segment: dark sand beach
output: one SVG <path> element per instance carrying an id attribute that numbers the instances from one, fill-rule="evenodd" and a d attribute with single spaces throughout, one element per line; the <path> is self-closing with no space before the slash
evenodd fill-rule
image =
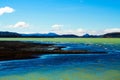
<path id="1" fill-rule="evenodd" d="M 97 51 L 99 52 L 94 51 L 82 50 L 63 50 L 61 49 L 66 47 L 64 46 L 55 46 L 57 45 L 50 43 L 52 44 L 44 43 L 38 43 L 28 42 L 12 41 L 0 41 L 0 60 L 10 60 L 21 59 L 25 59 L 36 58 L 41 55 L 46 54 L 92 54 L 90 53 L 95 54 L 106 54 L 106 52 L 102 51 Z"/>
<path id="2" fill-rule="evenodd" d="M 89 53 L 96 54 L 104 54 L 107 52 L 101 52 L 91 51 L 93 52 L 86 50 L 62 50 L 62 48 L 66 47 L 64 46 L 56 46 L 55 44 L 39 43 L 26 42 L 14 41 L 0 41 L 0 60 L 8 60 L 21 59 L 25 59 L 36 58 L 41 55 L 46 54 L 91 54 Z"/>

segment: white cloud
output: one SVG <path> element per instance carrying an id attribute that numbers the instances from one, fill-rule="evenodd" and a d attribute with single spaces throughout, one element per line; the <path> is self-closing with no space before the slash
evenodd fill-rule
<path id="1" fill-rule="evenodd" d="M 62 34 L 72 34 L 79 35 L 80 36 L 85 34 L 86 32 L 86 30 L 80 28 L 75 30 L 68 29 L 70 30 L 66 30 L 62 32 L 60 33 Z"/>
<path id="2" fill-rule="evenodd" d="M 61 29 L 55 30 L 52 31 L 58 34 L 62 34 L 60 35 L 65 34 L 71 34 L 80 35 L 80 36 L 84 34 L 85 34 L 86 30 L 82 29 L 78 28 L 80 29 L 73 30 L 71 29 L 63 30 Z"/>
<path id="3" fill-rule="evenodd" d="M 7 6 L 5 7 L 0 8 L 0 15 L 2 15 L 6 13 L 11 13 L 15 11 L 13 8 Z"/>
<path id="4" fill-rule="evenodd" d="M 13 25 L 9 25 L 8 27 L 13 28 L 25 28 L 29 26 L 29 24 L 25 22 L 17 22 L 17 23 Z"/>
<path id="5" fill-rule="evenodd" d="M 61 30 L 63 29 L 54 31 L 52 31 L 58 34 L 73 34 L 81 36 L 87 33 L 91 35 L 100 35 L 112 32 L 120 32 L 120 28 L 114 28 L 102 30 L 88 30 L 80 28 L 76 29 L 72 30 L 73 29 Z"/>
<path id="6" fill-rule="evenodd" d="M 86 29 L 85 31 L 84 29 L 80 28 L 74 30 L 70 29 L 65 30 L 61 28 L 65 25 L 57 24 L 55 24 L 51 26 L 52 28 L 52 32 L 59 34 L 62 34 L 60 35 L 65 34 L 69 34 L 82 35 L 86 33 Z"/>
<path id="7" fill-rule="evenodd" d="M 112 28 L 110 29 L 106 29 L 105 28 L 104 33 L 116 32 L 120 32 L 120 28 Z"/>
<path id="8" fill-rule="evenodd" d="M 97 35 L 101 33 L 97 33 L 101 31 L 89 30 L 87 30 L 80 28 L 72 30 L 73 29 L 68 29 L 66 30 L 61 28 L 65 25 L 58 24 L 54 24 L 53 26 L 52 24 L 52 32 L 59 34 L 73 34 L 81 36 L 87 33 L 92 35 L 96 34 L 94 35 L 98 34 Z"/>
<path id="9" fill-rule="evenodd" d="M 62 28 L 64 25 L 59 24 L 56 24 L 52 25 L 52 27 L 54 30 L 58 30 Z"/>
<path id="10" fill-rule="evenodd" d="M 55 24 L 51 26 L 52 28 L 52 32 L 59 33 L 59 35 L 62 31 L 62 27 L 65 25 L 57 24 Z"/>

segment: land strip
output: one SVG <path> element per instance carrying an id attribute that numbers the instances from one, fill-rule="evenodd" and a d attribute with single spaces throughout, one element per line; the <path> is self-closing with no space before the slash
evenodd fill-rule
<path id="1" fill-rule="evenodd" d="M 26 42 L 16 41 L 0 41 L 0 61 L 3 60 L 10 60 L 25 59 L 38 58 L 38 56 L 46 54 L 106 54 L 106 52 L 100 51 L 102 52 L 98 51 L 100 52 L 92 51 L 93 52 L 86 50 L 62 50 L 62 48 L 66 47 L 64 46 L 56 46 L 55 44 L 39 43 Z"/>

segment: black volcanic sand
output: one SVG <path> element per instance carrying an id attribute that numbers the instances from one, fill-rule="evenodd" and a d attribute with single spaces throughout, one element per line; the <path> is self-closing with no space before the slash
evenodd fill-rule
<path id="1" fill-rule="evenodd" d="M 38 43 L 27 42 L 13 41 L 0 41 L 0 61 L 3 60 L 10 60 L 25 59 L 38 58 L 38 56 L 45 54 L 92 54 L 90 53 L 95 54 L 104 54 L 107 52 L 92 52 L 85 50 L 62 50 L 62 48 L 66 47 L 64 46 L 57 46 L 54 44 Z"/>

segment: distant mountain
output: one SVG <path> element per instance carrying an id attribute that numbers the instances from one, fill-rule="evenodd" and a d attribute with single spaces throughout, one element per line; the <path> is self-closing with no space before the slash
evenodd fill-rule
<path id="1" fill-rule="evenodd" d="M 41 38 L 55 38 L 59 37 L 63 38 L 61 37 L 66 38 L 79 38 L 77 37 L 86 38 L 102 38 L 100 37 L 107 38 L 120 38 L 120 32 L 109 33 L 102 35 L 94 35 L 84 34 L 83 36 L 79 36 L 72 34 L 65 34 L 61 35 L 54 33 L 49 33 L 43 34 L 39 33 L 27 34 L 23 34 L 12 32 L 4 31 L 6 32 L 0 31 L 0 37 L 23 37 L 28 38 L 26 37 L 31 37 L 35 38 L 33 37 L 38 38 L 36 37 Z"/>
<path id="2" fill-rule="evenodd" d="M 32 34 L 20 34 L 24 37 L 58 37 L 59 35 L 55 33 L 50 33 L 44 34 L 38 33 L 34 33 Z"/>
<path id="3" fill-rule="evenodd" d="M 84 38 L 100 38 L 102 36 L 100 35 L 95 35 L 85 34 L 81 37 Z"/>
<path id="4" fill-rule="evenodd" d="M 81 37 L 87 38 L 91 37 L 90 36 L 88 33 L 86 34 L 85 34 Z"/>
<path id="5" fill-rule="evenodd" d="M 71 38 L 79 37 L 79 36 L 72 34 L 63 34 L 65 35 L 60 35 L 60 37 L 63 37 L 68 38 L 66 37 Z"/>
<path id="6" fill-rule="evenodd" d="M 6 32 L 2 31 L 0 33 L 0 37 L 21 37 L 21 35 L 17 33 L 13 32 L 9 32 L 5 31 Z"/>
<path id="7" fill-rule="evenodd" d="M 71 34 L 57 35 L 59 34 L 53 33 L 42 34 L 40 33 L 35 33 L 33 34 L 20 34 L 24 37 L 79 37 L 79 36 Z"/>
<path id="8" fill-rule="evenodd" d="M 108 33 L 103 35 L 104 38 L 120 38 L 120 32 L 115 32 L 111 33 Z"/>

